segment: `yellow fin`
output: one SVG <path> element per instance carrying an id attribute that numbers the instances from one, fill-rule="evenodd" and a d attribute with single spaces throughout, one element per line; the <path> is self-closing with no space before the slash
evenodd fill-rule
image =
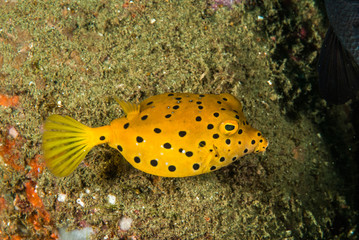
<path id="1" fill-rule="evenodd" d="M 109 128 L 109 126 L 94 129 L 86 126 L 68 116 L 52 115 L 46 121 L 44 125 L 43 142 L 43 151 L 46 164 L 50 171 L 56 176 L 64 177 L 72 173 L 93 147 L 98 144 L 105 142 L 107 142 L 109 131 L 103 131 L 106 129 L 98 130 L 105 127 Z M 100 140 L 104 138 L 107 140 Z"/>
<path id="2" fill-rule="evenodd" d="M 132 118 L 140 113 L 140 106 L 141 105 L 128 102 L 121 100 L 116 97 L 115 98 L 115 99 L 119 104 L 123 110 L 128 119 L 132 119 Z"/>

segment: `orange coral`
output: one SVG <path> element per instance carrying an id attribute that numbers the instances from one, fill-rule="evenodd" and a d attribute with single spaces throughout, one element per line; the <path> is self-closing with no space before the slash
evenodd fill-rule
<path id="1" fill-rule="evenodd" d="M 2 197 L 0 197 L 0 212 L 4 209 L 6 208 L 6 202 L 4 198 Z"/>
<path id="2" fill-rule="evenodd" d="M 0 94 L 0 106 L 9 107 L 13 107 L 18 105 L 19 103 L 19 96 L 13 96 L 11 97 L 6 95 Z"/>
<path id="3" fill-rule="evenodd" d="M 39 236 L 46 237 L 46 239 L 58 239 L 56 232 L 55 226 L 52 226 L 49 212 L 47 212 L 41 198 L 36 191 L 36 180 L 43 171 L 44 164 L 39 153 L 32 159 L 27 159 L 24 161 L 30 168 L 24 166 L 19 160 L 22 160 L 21 150 L 26 140 L 25 138 L 16 135 L 16 139 L 13 139 L 9 137 L 0 138 L 0 157 L 9 169 L 10 173 L 14 171 L 21 176 L 26 176 L 27 181 L 24 183 L 25 189 L 24 193 L 22 188 L 17 189 L 16 196 L 13 203 L 17 210 L 26 215 L 26 219 L 30 228 L 37 232 Z M 18 235 L 7 235 L 11 232 L 16 232 L 10 228 L 16 228 L 16 225 L 9 225 L 8 231 L 4 231 L 0 227 L 0 239 L 10 240 L 14 239 L 15 240 L 26 239 Z M 9 207 L 3 196 L 0 196 L 0 213 L 4 212 L 3 210 Z M 3 104 L 2 99 L 0 99 L 0 103 Z M 50 231 L 49 224 L 52 228 Z M 28 172 L 27 169 L 31 169 Z M 8 133 L 10 136 L 10 131 Z"/>
<path id="4" fill-rule="evenodd" d="M 34 177 L 34 178 L 38 178 L 40 173 L 42 173 L 45 166 L 44 162 L 41 162 L 41 154 L 40 156 L 39 154 L 34 157 L 36 158 L 31 159 L 29 163 L 28 164 L 31 168 L 32 169 L 28 172 L 27 176 Z"/>
<path id="5" fill-rule="evenodd" d="M 11 240 L 22 240 L 23 238 L 22 237 L 18 235 L 15 235 L 11 237 Z"/>
<path id="6" fill-rule="evenodd" d="M 39 214 L 35 213 L 31 215 L 27 218 L 27 219 L 29 223 L 31 223 L 36 231 L 39 231 L 40 230 L 42 226 L 41 221 L 39 221 Z"/>
<path id="7" fill-rule="evenodd" d="M 20 152 L 16 151 L 16 142 L 15 140 L 11 140 L 5 139 L 5 144 L 1 145 L 0 146 L 0 155 L 4 160 L 5 163 L 9 165 L 14 169 L 18 171 L 23 170 L 24 170 L 24 166 L 20 165 L 21 164 L 16 163 L 19 158 L 19 153 Z M 0 143 L 1 141 L 3 139 L 0 139 Z"/>
<path id="8" fill-rule="evenodd" d="M 37 209 L 38 212 L 40 217 L 42 217 L 46 223 L 50 223 L 50 217 L 49 213 L 45 210 L 45 208 L 41 199 L 36 192 L 34 187 L 32 186 L 34 183 L 30 181 L 25 183 L 26 192 L 28 201 L 29 201 L 34 208 Z M 37 221 L 38 217 L 35 217 L 33 223 L 37 223 Z M 34 224 L 35 228 L 36 228 L 37 225 Z"/>

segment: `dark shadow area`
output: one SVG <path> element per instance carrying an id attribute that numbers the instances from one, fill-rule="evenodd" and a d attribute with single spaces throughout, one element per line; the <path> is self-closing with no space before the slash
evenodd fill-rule
<path id="1" fill-rule="evenodd" d="M 331 159 L 337 174 L 341 180 L 341 192 L 345 196 L 346 204 L 347 205 L 337 206 L 337 214 L 333 220 L 335 228 L 333 232 L 339 232 L 351 225 L 350 221 L 359 222 L 358 215 L 354 213 L 359 211 L 359 206 L 359 141 L 358 137 L 359 129 L 359 102 L 357 101 L 348 106 L 342 106 L 346 109 L 342 111 L 336 111 L 340 107 L 330 106 L 325 113 L 325 121 L 318 125 L 319 130 L 331 154 Z M 347 218 L 348 215 L 352 216 L 352 220 Z M 349 232 L 350 228 L 345 231 Z"/>
<path id="2" fill-rule="evenodd" d="M 341 205 L 334 203 L 336 211 L 332 219 L 333 223 L 332 234 L 335 235 L 345 232 L 349 233 L 353 225 L 358 222 L 359 198 L 359 101 L 355 101 L 349 106 L 343 106 L 344 109 L 334 105 L 325 106 L 322 99 L 319 94 L 317 73 L 312 71 L 317 68 L 318 54 L 314 61 L 307 66 L 303 67 L 303 62 L 314 52 L 321 52 L 313 41 L 309 41 L 312 36 L 311 28 L 312 22 L 303 23 L 299 24 L 294 21 L 288 21 L 288 19 L 294 19 L 297 12 L 296 6 L 293 1 L 287 0 L 278 5 L 278 14 L 267 19 L 267 25 L 274 25 L 278 22 L 287 22 L 287 24 L 283 24 L 281 31 L 282 35 L 286 36 L 286 40 L 276 43 L 273 59 L 280 65 L 285 63 L 285 76 L 290 80 L 291 88 L 287 87 L 283 79 L 276 79 L 276 91 L 283 97 L 280 103 L 289 121 L 294 122 L 298 121 L 302 115 L 309 118 L 317 126 L 323 140 L 331 156 L 328 162 L 332 163 L 340 181 L 339 185 L 341 193 L 345 196 L 345 204 Z M 325 9 L 323 1 L 314 1 L 323 16 L 326 16 Z M 293 49 L 300 45 L 302 51 L 294 53 Z M 273 36 L 278 35 L 275 31 L 266 33 Z M 352 235 L 349 239 L 354 239 Z"/>

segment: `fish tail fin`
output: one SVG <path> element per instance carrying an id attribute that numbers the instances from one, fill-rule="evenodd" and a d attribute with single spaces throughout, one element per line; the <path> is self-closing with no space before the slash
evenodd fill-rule
<path id="1" fill-rule="evenodd" d="M 97 145 L 102 143 L 106 143 L 109 141 L 110 131 L 110 126 L 106 126 L 97 128 L 90 128 L 68 116 L 52 115 L 46 121 L 44 125 L 43 142 L 43 151 L 46 164 L 50 171 L 56 176 L 62 177 L 67 176 L 74 171 L 92 148 Z"/>
<path id="2" fill-rule="evenodd" d="M 350 99 L 355 97 L 359 89 L 359 66 L 354 58 L 345 48 L 335 33 L 333 28 L 329 27 L 323 43 L 319 57 L 318 68 L 319 78 L 319 90 L 321 95 L 329 102 L 335 104 L 343 104 Z"/>

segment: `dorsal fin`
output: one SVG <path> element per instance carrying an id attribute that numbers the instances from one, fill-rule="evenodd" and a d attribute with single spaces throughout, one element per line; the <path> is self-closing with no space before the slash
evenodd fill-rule
<path id="1" fill-rule="evenodd" d="M 119 104 L 124 112 L 126 116 L 129 120 L 136 116 L 140 113 L 140 106 L 141 105 L 128 102 L 121 100 L 116 97 L 114 97 L 115 99 Z"/>

